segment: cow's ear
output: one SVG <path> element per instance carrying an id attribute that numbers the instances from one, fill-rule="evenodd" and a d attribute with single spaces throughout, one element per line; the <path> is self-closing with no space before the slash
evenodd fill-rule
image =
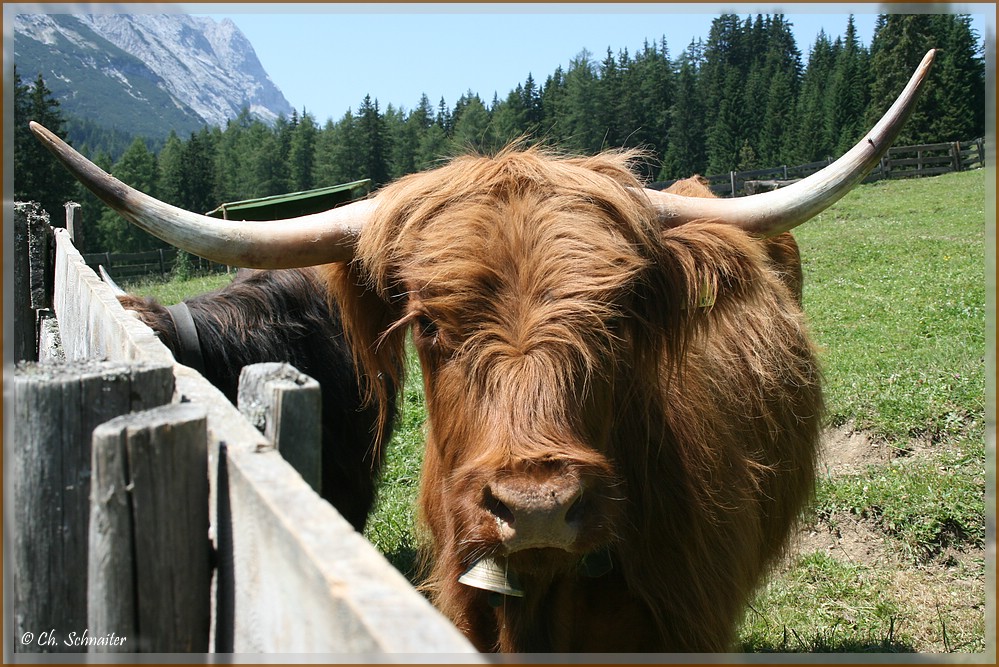
<path id="1" fill-rule="evenodd" d="M 712 223 L 692 223 L 662 231 L 645 285 L 652 292 L 643 302 L 656 305 L 644 313 L 663 333 L 668 356 L 678 362 L 692 342 L 716 324 L 725 321 L 734 326 L 747 313 L 767 313 L 774 309 L 797 308 L 791 293 L 773 270 L 763 242 L 729 226 Z"/>
<path id="2" fill-rule="evenodd" d="M 328 289 L 331 310 L 340 313 L 344 331 L 357 369 L 357 374 L 368 401 L 376 401 L 383 412 L 390 404 L 390 395 L 399 389 L 403 382 L 405 346 L 404 329 L 385 334 L 399 318 L 398 307 L 394 307 L 377 293 L 356 263 L 338 263 L 321 267 Z"/>

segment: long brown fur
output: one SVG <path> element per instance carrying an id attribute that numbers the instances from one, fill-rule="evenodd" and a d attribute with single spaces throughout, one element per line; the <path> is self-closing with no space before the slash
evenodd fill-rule
<path id="1" fill-rule="evenodd" d="M 390 435 L 396 409 L 394 393 L 382 390 L 377 408 L 358 392 L 357 370 L 343 333 L 339 310 L 327 300 L 317 268 L 266 271 L 240 270 L 234 280 L 220 289 L 194 296 L 185 301 L 196 325 L 205 366 L 204 376 L 236 405 L 240 373 L 245 365 L 263 362 L 287 362 L 320 383 L 322 396 L 322 452 L 321 493 L 360 533 L 375 501 L 375 492 L 383 459 L 382 445 Z M 119 301 L 155 331 L 164 344 L 178 357 L 182 346 L 174 322 L 164 306 L 152 299 L 128 295 L 119 297 Z"/>
<path id="2" fill-rule="evenodd" d="M 694 223 L 662 231 L 630 168 L 631 153 L 606 153 L 592 158 L 566 158 L 532 149 L 458 159 L 439 169 L 405 178 L 380 192 L 378 212 L 364 230 L 353 265 L 327 267 L 328 286 L 344 312 L 345 329 L 366 378 L 399 378 L 406 331 L 411 329 L 422 364 L 429 422 L 419 504 L 429 572 L 425 587 L 435 604 L 483 651 L 721 651 L 730 649 L 748 599 L 783 548 L 814 483 L 814 459 L 822 406 L 818 367 L 796 295 L 768 253 L 768 244 L 721 224 Z M 577 480 L 586 490 L 588 524 L 572 553 L 536 549 L 510 556 L 526 594 L 491 607 L 486 593 L 457 583 L 458 576 L 480 556 L 497 552 L 499 537 L 482 505 L 483 487 L 504 474 L 542 478 L 554 474 Z M 581 571 L 582 555 L 607 549 L 614 568 L 599 577 Z"/>

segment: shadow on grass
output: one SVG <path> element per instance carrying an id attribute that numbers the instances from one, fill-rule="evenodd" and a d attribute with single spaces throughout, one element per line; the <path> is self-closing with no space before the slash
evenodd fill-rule
<path id="1" fill-rule="evenodd" d="M 750 638 L 742 642 L 741 649 L 746 653 L 917 653 L 917 649 L 910 643 L 891 636 L 884 638 L 869 637 L 866 641 L 863 637 L 849 636 L 837 637 L 834 629 L 828 637 L 823 634 L 810 637 L 802 637 L 792 629 L 786 629 L 781 641 L 769 641 Z"/>
<path id="2" fill-rule="evenodd" d="M 405 544 L 398 547 L 392 552 L 384 554 L 384 556 L 411 584 L 415 586 L 419 583 L 420 578 L 418 553 L 412 545 Z"/>

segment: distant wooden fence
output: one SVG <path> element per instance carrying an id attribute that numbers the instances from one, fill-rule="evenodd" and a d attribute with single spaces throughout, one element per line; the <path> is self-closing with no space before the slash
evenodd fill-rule
<path id="1" fill-rule="evenodd" d="M 877 167 L 865 178 L 865 183 L 888 178 L 906 178 L 930 176 L 951 172 L 983 167 L 985 163 L 984 141 L 980 138 L 971 141 L 931 144 L 890 148 Z M 808 176 L 833 163 L 833 157 L 828 159 L 795 166 L 785 166 L 745 171 L 737 171 L 704 177 L 715 194 L 728 197 L 751 194 L 783 186 Z M 665 189 L 677 181 L 671 180 L 655 183 L 650 186 L 655 189 Z"/>
<path id="2" fill-rule="evenodd" d="M 46 215 L 33 205 L 16 204 L 14 220 L 19 252 L 15 257 L 17 319 L 31 320 L 32 326 L 14 327 L 20 362 L 6 377 L 13 493 L 10 553 L 13 613 L 9 615 L 15 652 L 191 652 L 376 654 L 460 654 L 462 662 L 485 662 L 465 639 L 285 460 L 276 444 L 253 426 L 218 390 L 194 370 L 178 364 L 150 329 L 126 312 L 73 246 L 68 229 L 50 229 Z M 282 398 L 282 379 L 296 372 L 289 368 L 262 368 L 257 401 L 278 398 L 269 410 L 304 409 L 315 397 Z M 303 418 L 264 414 L 267 433 L 277 438 L 287 425 Z M 305 469 L 315 466 L 307 451 L 296 455 Z M 33 244 L 36 262 L 28 263 L 27 241 Z"/>
<path id="3" fill-rule="evenodd" d="M 95 270 L 101 265 L 117 278 L 123 278 L 155 274 L 168 275 L 175 267 L 180 251 L 172 248 L 164 248 L 155 250 L 132 253 L 86 253 L 81 255 L 88 266 Z M 199 272 L 221 272 L 227 270 L 226 266 L 189 254 L 193 269 Z"/>

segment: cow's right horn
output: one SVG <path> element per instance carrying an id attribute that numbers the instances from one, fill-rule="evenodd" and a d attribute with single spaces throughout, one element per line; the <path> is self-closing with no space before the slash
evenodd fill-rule
<path id="1" fill-rule="evenodd" d="M 300 267 L 352 259 L 357 236 L 377 205 L 375 199 L 363 200 L 323 212 L 284 220 L 264 221 L 241 221 L 221 220 L 190 212 L 165 203 L 132 188 L 100 169 L 43 126 L 32 121 L 29 128 L 76 178 L 109 206 L 136 226 L 176 247 L 216 262 L 239 267 L 272 269 Z"/>
<path id="2" fill-rule="evenodd" d="M 886 153 L 914 108 L 926 80 L 936 52 L 930 49 L 895 102 L 878 123 L 850 150 L 826 168 L 783 189 L 737 198 L 712 198 L 688 197 L 647 189 L 647 195 L 658 210 L 662 223 L 668 227 L 674 227 L 696 220 L 711 220 L 736 226 L 752 234 L 765 237 L 787 231 L 813 217 L 838 200 L 864 179 Z"/>

